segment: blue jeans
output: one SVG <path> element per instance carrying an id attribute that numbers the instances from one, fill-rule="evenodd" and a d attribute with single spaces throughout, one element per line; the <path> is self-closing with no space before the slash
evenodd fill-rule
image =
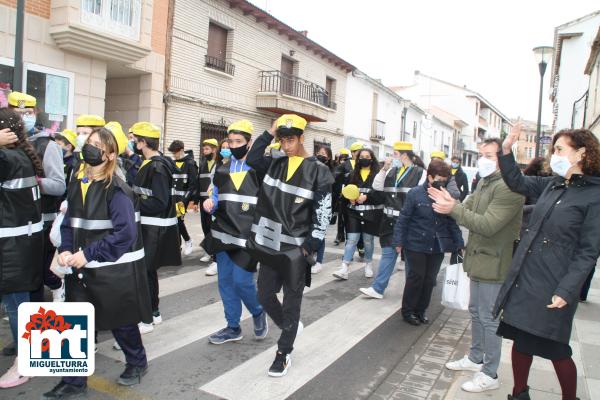
<path id="1" fill-rule="evenodd" d="M 361 236 L 361 233 L 347 233 L 347 235 L 343 258 L 343 262 L 347 263 L 351 262 L 358 243 Z M 364 244 L 365 254 L 365 261 L 370 263 L 373 259 L 374 247 L 374 236 L 366 233 L 362 233 Z"/>
<path id="2" fill-rule="evenodd" d="M 396 251 L 395 247 L 382 247 L 382 253 L 378 269 L 377 274 L 372 285 L 373 289 L 379 294 L 383 294 L 387 286 L 388 286 L 389 280 L 394 270 L 395 265 L 399 254 Z"/>
<path id="3" fill-rule="evenodd" d="M 233 263 L 227 252 L 223 251 L 216 254 L 217 265 L 218 269 L 218 285 L 220 294 L 223 302 L 226 319 L 229 327 L 234 328 L 239 328 L 240 321 L 242 310 L 242 302 L 254 317 L 259 315 L 264 311 L 258 300 L 256 285 L 254 281 L 254 274 Z"/>
<path id="4" fill-rule="evenodd" d="M 18 308 L 20 304 L 30 301 L 30 296 L 29 292 L 16 292 L 2 295 L 2 302 L 5 306 L 9 319 L 9 323 L 12 336 L 16 346 L 18 342 Z"/>
<path id="5" fill-rule="evenodd" d="M 325 249 L 325 240 L 322 240 L 317 252 L 316 262 L 321 263 L 323 262 L 324 255 Z"/>

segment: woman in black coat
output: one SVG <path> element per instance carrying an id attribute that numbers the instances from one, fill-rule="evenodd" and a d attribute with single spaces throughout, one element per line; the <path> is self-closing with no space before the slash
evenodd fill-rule
<path id="1" fill-rule="evenodd" d="M 527 380 L 533 355 L 552 360 L 565 400 L 576 400 L 577 369 L 571 357 L 572 351 L 569 345 L 573 320 L 577 308 L 580 289 L 595 264 L 600 253 L 600 143 L 589 130 L 562 130 L 554 136 L 550 166 L 557 177 L 530 177 L 521 175 L 510 149 L 518 137 L 518 132 L 512 132 L 503 143 L 503 154 L 499 159 L 502 176 L 510 189 L 527 197 L 539 197 L 514 256 L 510 272 L 500 292 L 495 306 L 494 315 L 501 318 L 498 334 L 513 341 L 512 358 L 513 373 L 515 378 L 513 392 L 509 399 L 529 399 Z"/>

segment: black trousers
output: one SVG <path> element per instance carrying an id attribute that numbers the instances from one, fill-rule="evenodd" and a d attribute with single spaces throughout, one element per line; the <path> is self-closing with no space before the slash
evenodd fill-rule
<path id="1" fill-rule="evenodd" d="M 433 289 L 436 284 L 437 276 L 439 271 L 444 257 L 443 253 L 430 254 L 405 250 L 406 263 L 411 267 L 406 269 L 407 273 L 406 282 L 403 295 L 401 312 L 404 317 L 408 316 L 412 314 L 420 315 L 424 315 L 430 303 Z"/>
<path id="2" fill-rule="evenodd" d="M 211 218 L 211 214 L 205 212 L 203 208 L 201 208 L 200 213 L 202 231 L 206 237 L 210 232 L 212 220 Z"/>
<path id="3" fill-rule="evenodd" d="M 337 227 L 337 233 L 336 240 L 340 242 L 345 242 L 346 237 L 345 230 L 345 214 L 344 212 L 340 210 L 337 214 L 338 214 Z"/>
<path id="4" fill-rule="evenodd" d="M 62 284 L 61 279 L 54 274 L 50 269 L 56 250 L 49 238 L 51 226 L 44 230 L 43 257 L 43 281 L 41 285 L 37 290 L 30 292 L 30 302 L 44 302 L 44 286 L 48 286 L 52 290 L 60 288 Z"/>
<path id="5" fill-rule="evenodd" d="M 159 286 L 158 275 L 157 270 L 153 270 L 147 269 L 148 284 L 150 292 L 151 303 L 152 311 L 154 312 L 159 310 Z"/>
<path id="6" fill-rule="evenodd" d="M 131 324 L 111 330 L 116 341 L 124 353 L 127 364 L 139 367 L 144 367 L 148 364 L 144 346 L 143 345 L 140 332 L 137 324 Z M 77 386 L 85 386 L 87 383 L 87 377 L 72 376 L 62 377 L 62 381 L 69 384 Z"/>
<path id="7" fill-rule="evenodd" d="M 305 283 L 305 276 L 306 270 L 305 266 L 283 266 L 277 267 L 265 265 L 261 263 L 259 271 L 257 284 L 259 301 L 268 315 L 282 331 L 278 343 L 278 351 L 287 355 L 292 352 L 300 318 L 301 305 Z M 283 287 L 283 304 L 278 301 L 277 294 Z"/>
<path id="8" fill-rule="evenodd" d="M 178 218 L 178 225 L 180 234 L 184 241 L 186 241 L 186 242 L 190 240 L 190 237 L 186 227 L 185 224 L 183 216 L 179 217 Z"/>

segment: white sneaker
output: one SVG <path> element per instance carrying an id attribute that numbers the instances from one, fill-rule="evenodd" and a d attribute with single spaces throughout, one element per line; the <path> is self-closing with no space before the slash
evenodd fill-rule
<path id="1" fill-rule="evenodd" d="M 365 295 L 371 298 L 378 299 L 382 299 L 383 297 L 383 295 L 377 292 L 371 287 L 367 288 L 360 288 L 359 290 Z"/>
<path id="2" fill-rule="evenodd" d="M 207 254 L 203 255 L 200 259 L 200 262 L 209 262 L 213 259 L 212 258 L 209 254 Z"/>
<path id="3" fill-rule="evenodd" d="M 471 380 L 466 382 L 462 384 L 461 389 L 468 392 L 478 393 L 486 391 L 500 388 L 499 378 L 494 379 L 482 372 L 476 372 Z"/>
<path id="4" fill-rule="evenodd" d="M 217 262 L 212 262 L 206 270 L 205 273 L 206 276 L 213 276 L 218 274 Z"/>
<path id="5" fill-rule="evenodd" d="M 183 251 L 184 255 L 188 256 L 192 253 L 193 249 L 193 242 L 190 238 L 190 240 L 185 242 Z"/>
<path id="6" fill-rule="evenodd" d="M 373 276 L 373 270 L 371 264 L 372 263 L 366 263 L 364 269 L 364 273 L 366 278 L 372 278 Z"/>
<path id="7" fill-rule="evenodd" d="M 477 364 L 471 361 L 466 354 L 462 359 L 446 363 L 445 365 L 447 369 L 457 371 L 467 371 L 480 372 L 483 364 Z"/>
<path id="8" fill-rule="evenodd" d="M 65 287 L 64 280 L 61 280 L 61 287 L 53 290 L 51 290 L 53 299 L 53 302 L 64 302 L 65 300 Z"/>
<path id="9" fill-rule="evenodd" d="M 312 266 L 311 269 L 311 274 L 316 274 L 322 271 L 323 268 L 321 263 L 318 262 Z"/>
<path id="10" fill-rule="evenodd" d="M 28 382 L 29 378 L 24 376 L 20 375 L 18 371 L 18 358 L 16 358 L 13 364 L 0 378 L 0 388 L 10 388 L 18 386 Z"/>
<path id="11" fill-rule="evenodd" d="M 348 264 L 347 264 L 343 262 L 340 268 L 332 274 L 335 277 L 341 280 L 347 280 L 348 278 Z"/>
<path id="12" fill-rule="evenodd" d="M 120 351 L 121 349 L 121 348 L 117 342 L 115 341 L 113 344 L 112 348 L 115 350 L 116 350 Z"/>
<path id="13" fill-rule="evenodd" d="M 159 313 L 157 316 L 153 315 L 153 325 L 158 325 L 162 323 L 163 322 L 161 314 Z"/>
<path id="14" fill-rule="evenodd" d="M 154 330 L 154 326 L 152 324 L 148 324 L 141 322 L 138 325 L 139 331 L 140 329 L 140 334 L 144 335 L 145 334 L 152 332 Z"/>

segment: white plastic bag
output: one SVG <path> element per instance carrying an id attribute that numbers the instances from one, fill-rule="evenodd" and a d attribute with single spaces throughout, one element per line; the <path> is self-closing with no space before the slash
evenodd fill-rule
<path id="1" fill-rule="evenodd" d="M 446 269 L 442 297 L 442 305 L 453 309 L 462 310 L 468 310 L 470 295 L 470 279 L 464 271 L 461 263 L 449 265 Z"/>
<path id="2" fill-rule="evenodd" d="M 66 200 L 61 203 L 60 210 L 57 216 L 53 222 L 49 237 L 51 242 L 56 248 L 60 247 L 61 243 L 61 238 L 60 227 L 64 219 L 64 216 L 67 210 L 67 202 Z"/>

